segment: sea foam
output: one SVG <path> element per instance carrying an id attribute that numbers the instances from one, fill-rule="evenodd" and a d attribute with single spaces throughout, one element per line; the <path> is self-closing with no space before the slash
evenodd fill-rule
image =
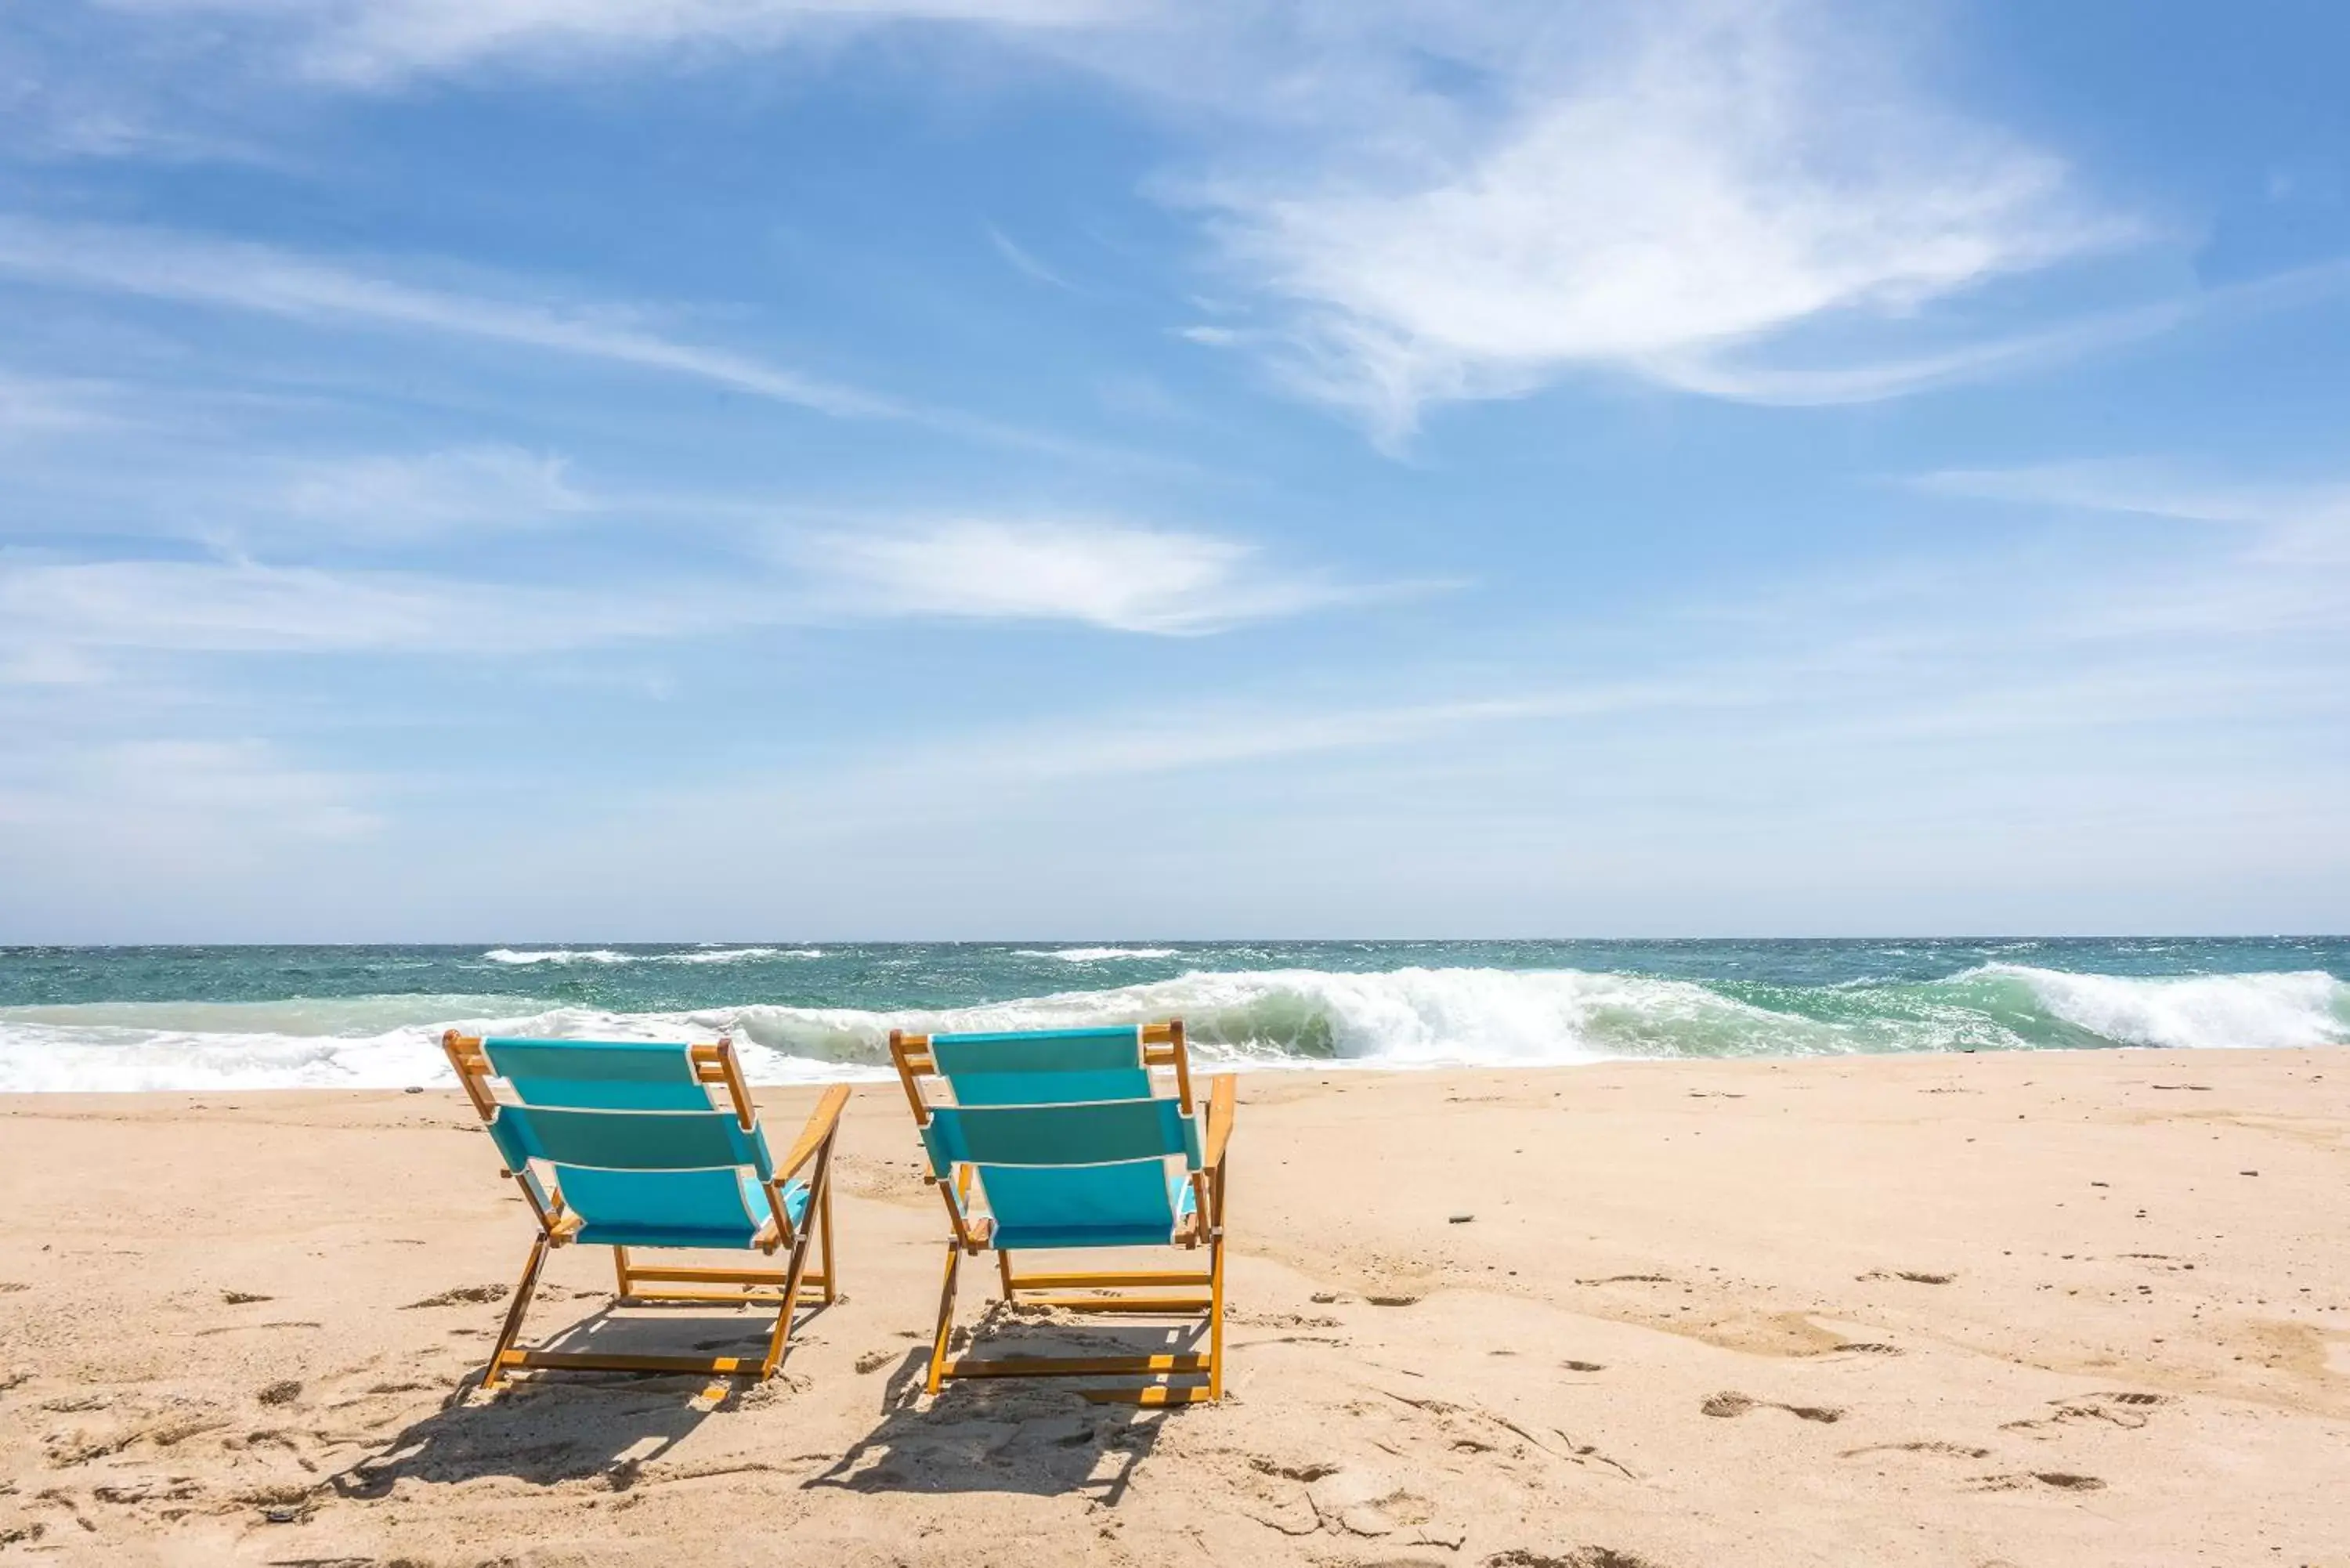
<path id="1" fill-rule="evenodd" d="M 385 996 L 259 1002 L 103 1002 L 0 1009 L 0 1090 L 389 1087 L 447 1082 L 440 1032 L 602 1039 L 735 1038 L 751 1076 L 770 1084 L 886 1076 L 890 1029 L 940 1033 L 1123 1023 L 1179 1015 L 1204 1061 L 1243 1065 L 1545 1065 L 1621 1058 L 1694 1058 L 2131 1045 L 2206 1048 L 2350 1044 L 2350 986 L 2321 971 L 2130 978 L 1992 962 L 1934 981 L 1858 981 L 1814 987 L 1687 981 L 1605 971 L 1410 967 L 1357 973 L 1304 969 L 1201 971 L 1126 986 L 1060 992 L 961 1007 L 878 1010 L 761 1002 L 659 1012 L 619 1012 L 502 995 Z"/>

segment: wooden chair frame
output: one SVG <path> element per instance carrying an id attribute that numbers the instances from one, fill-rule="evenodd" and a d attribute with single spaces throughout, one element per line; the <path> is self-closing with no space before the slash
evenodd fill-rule
<path id="1" fill-rule="evenodd" d="M 830 1173 L 838 1118 L 851 1094 L 847 1085 L 827 1087 L 796 1139 L 764 1184 L 771 1219 L 751 1243 L 767 1257 L 785 1251 L 787 1262 L 782 1268 L 647 1266 L 632 1262 L 628 1246 L 613 1246 L 618 1303 L 700 1303 L 775 1306 L 778 1310 L 764 1357 L 619 1355 L 515 1346 L 548 1251 L 571 1243 L 584 1221 L 567 1207 L 559 1189 L 545 1184 L 529 1169 L 501 1171 L 517 1183 L 540 1226 L 482 1380 L 484 1389 L 494 1388 L 510 1371 L 525 1368 L 668 1372 L 772 1378 L 785 1355 L 796 1309 L 829 1304 L 837 1299 Z M 730 1038 L 688 1047 L 697 1083 L 723 1087 L 743 1131 L 756 1126 L 756 1111 Z M 496 1116 L 501 1104 L 492 1090 L 494 1074 L 480 1039 L 449 1030 L 442 1041 L 461 1085 L 485 1125 Z M 813 1164 L 808 1201 L 800 1224 L 792 1223 L 784 1195 L 794 1176 Z M 821 1255 L 820 1270 L 807 1268 L 812 1245 Z"/>
<path id="2" fill-rule="evenodd" d="M 1236 1104 L 1236 1079 L 1228 1073 L 1211 1079 L 1201 1167 L 1191 1174 L 1194 1202 L 1171 1241 L 1187 1249 L 1208 1249 L 1205 1269 L 1118 1269 L 1017 1272 L 1009 1251 L 993 1248 L 993 1219 L 965 1217 L 975 1167 L 958 1163 L 950 1180 L 925 1175 L 944 1199 L 951 1229 L 926 1387 L 935 1397 L 948 1379 L 1025 1376 L 1145 1377 L 1146 1386 L 1080 1389 L 1087 1401 L 1154 1407 L 1217 1401 L 1222 1395 L 1226 1155 Z M 1128 1356 L 950 1356 L 961 1261 L 996 1250 L 1001 1296 L 1009 1303 L 1055 1307 L 1070 1312 L 1203 1317 L 1208 1341 L 1206 1352 Z M 928 1034 L 890 1032 L 890 1053 L 919 1127 L 928 1127 L 931 1113 L 920 1080 L 940 1075 Z M 1182 1023 L 1180 1020 L 1141 1027 L 1144 1068 L 1172 1070 L 1183 1114 L 1196 1108 Z M 1205 1382 L 1177 1386 L 1174 1378 L 1201 1378 Z"/>

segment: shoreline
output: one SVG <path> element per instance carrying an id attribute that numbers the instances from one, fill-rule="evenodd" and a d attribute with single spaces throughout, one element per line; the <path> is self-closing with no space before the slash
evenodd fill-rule
<path id="1" fill-rule="evenodd" d="M 1052 1388 L 955 1388 L 934 1405 L 905 1398 L 904 1366 L 934 1306 L 941 1225 L 900 1099 L 861 1086 L 844 1121 L 838 1213 L 846 1302 L 809 1320 L 780 1379 L 712 1406 L 697 1386 L 551 1379 L 443 1407 L 487 1342 L 529 1232 L 455 1091 L 282 1089 L 0 1095 L 0 1300 L 1 1558 L 199 1551 L 229 1562 L 348 1558 L 477 1563 L 492 1542 L 519 1561 L 967 1562 L 1577 1563 L 2341 1563 L 2350 1509 L 2350 1262 L 2339 1242 L 2350 1121 L 2350 1055 L 2318 1049 L 2085 1050 L 1582 1063 L 1574 1070 L 1295 1068 L 1243 1075 L 1233 1157 L 1232 1397 L 1220 1407 L 1107 1417 Z M 558 1328 L 609 1296 L 608 1251 L 559 1252 L 533 1325 Z M 795 1127 L 813 1087 L 761 1089 L 770 1130 Z"/>

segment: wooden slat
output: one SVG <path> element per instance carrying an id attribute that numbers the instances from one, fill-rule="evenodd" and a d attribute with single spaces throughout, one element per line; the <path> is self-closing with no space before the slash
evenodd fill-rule
<path id="1" fill-rule="evenodd" d="M 1179 1101 L 1183 1114 L 1188 1117 L 1194 1110 L 1183 1023 L 1178 1019 L 1170 1021 L 1168 1025 L 1174 1059 L 1173 1064 L 1177 1081 Z"/>
<path id="2" fill-rule="evenodd" d="M 1202 1165 L 1212 1169 L 1222 1163 L 1232 1128 L 1236 1106 L 1236 1077 L 1230 1074 L 1221 1074 L 1211 1079 Z"/>
<path id="3" fill-rule="evenodd" d="M 1123 1403 L 1149 1407 L 1211 1402 L 1219 1396 L 1207 1386 L 1175 1387 L 1165 1386 L 1152 1386 L 1135 1389 L 1078 1390 L 1083 1399 L 1095 1404 Z"/>
<path id="4" fill-rule="evenodd" d="M 1011 1275 L 1009 1282 L 1014 1289 L 1055 1290 L 1148 1286 L 1155 1287 L 1207 1286 L 1212 1283 L 1210 1273 L 1199 1271 L 1140 1271 L 1127 1272 L 1065 1272 Z"/>
<path id="5" fill-rule="evenodd" d="M 639 1371 L 758 1376 L 762 1362 L 758 1356 L 671 1356 L 560 1352 L 539 1350 L 511 1350 L 499 1358 L 503 1366 L 598 1371 Z"/>
<path id="6" fill-rule="evenodd" d="M 919 1085 L 920 1076 L 936 1070 L 927 1050 L 927 1035 L 910 1035 L 894 1028 L 889 1034 L 889 1047 L 918 1127 L 927 1126 L 930 1118 Z"/>
<path id="7" fill-rule="evenodd" d="M 495 1102 L 487 1086 L 488 1065 L 478 1037 L 461 1036 L 452 1029 L 444 1031 L 442 1042 L 444 1052 L 457 1075 L 463 1089 L 483 1120 L 488 1122 L 495 1115 Z"/>
<path id="8" fill-rule="evenodd" d="M 780 1182 L 789 1178 L 810 1158 L 831 1135 L 851 1094 L 849 1085 L 833 1085 L 822 1096 L 790 1150 L 775 1167 L 775 1179 Z"/>
<path id="9" fill-rule="evenodd" d="M 1174 1354 L 1118 1357 L 1072 1357 L 1008 1356 L 959 1359 L 946 1364 L 944 1375 L 952 1377 L 1093 1376 L 1149 1376 L 1205 1372 L 1209 1362 L 1204 1355 Z"/>
<path id="10" fill-rule="evenodd" d="M 631 1263 L 628 1271 L 630 1280 L 692 1283 L 710 1283 L 780 1284 L 788 1276 L 785 1270 L 761 1271 L 717 1268 L 648 1268 Z"/>
<path id="11" fill-rule="evenodd" d="M 667 1291 L 631 1291 L 619 1299 L 626 1303 L 703 1303 L 719 1307 L 779 1307 L 783 1303 L 783 1285 L 754 1291 L 697 1291 L 691 1286 L 670 1286 Z M 804 1293 L 800 1300 L 824 1300 Z"/>
<path id="12" fill-rule="evenodd" d="M 1154 1300 L 1133 1297 L 1098 1297 L 1061 1294 L 1024 1295 L 1017 1304 L 1024 1306 L 1047 1306 L 1085 1313 L 1190 1314 L 1207 1313 L 1211 1303 L 1208 1297 L 1186 1297 Z"/>

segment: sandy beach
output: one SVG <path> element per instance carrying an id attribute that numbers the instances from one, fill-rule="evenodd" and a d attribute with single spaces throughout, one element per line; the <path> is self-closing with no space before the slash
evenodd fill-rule
<path id="1" fill-rule="evenodd" d="M 467 1392 L 531 1232 L 473 1116 L 452 1092 L 15 1096 L 0 1109 L 0 1559 L 182 1563 L 1430 1563 L 1505 1568 L 1697 1568 L 1710 1564 L 2350 1564 L 2350 1256 L 2342 1246 L 2350 1066 L 2330 1052 L 2109 1052 L 1603 1065 L 1546 1072 L 1266 1073 L 1245 1076 L 1233 1152 L 1231 1390 L 1222 1405 L 1162 1413 L 1092 1407 L 1055 1387 L 961 1385 L 928 1402 L 916 1376 L 936 1296 L 942 1214 L 918 1178 L 912 1127 L 892 1085 L 860 1088 L 845 1122 L 838 1218 L 846 1301 L 808 1319 L 781 1377 L 714 1397 L 700 1379 L 537 1376 L 491 1397 Z M 531 1324 L 543 1334 L 609 1305 L 608 1251 L 559 1253 Z M 660 1336 L 714 1343 L 756 1324 L 719 1310 L 657 1315 Z M 763 1091 L 770 1125 L 793 1129 L 815 1091 Z"/>

